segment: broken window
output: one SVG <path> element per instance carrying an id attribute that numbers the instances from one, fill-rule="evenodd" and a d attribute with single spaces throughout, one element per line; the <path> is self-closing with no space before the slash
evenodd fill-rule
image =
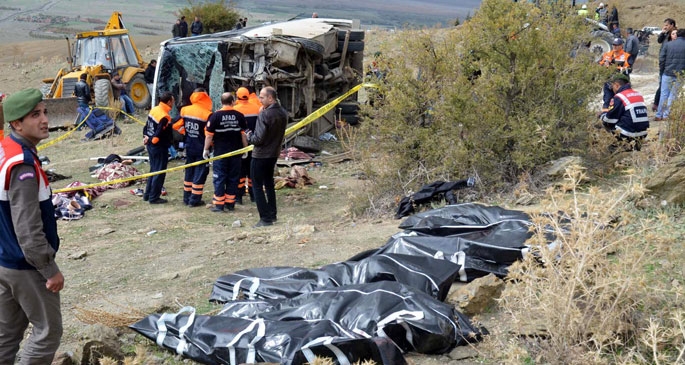
<path id="1" fill-rule="evenodd" d="M 202 87 L 206 89 L 212 100 L 214 110 L 221 108 L 220 96 L 224 91 L 224 76 L 222 56 L 218 49 L 218 42 L 198 42 L 196 43 L 166 45 L 166 49 L 158 66 L 160 70 L 157 85 L 158 93 L 170 92 L 177 96 L 177 104 L 171 114 L 178 114 L 177 108 L 190 104 L 190 96 L 195 88 Z"/>

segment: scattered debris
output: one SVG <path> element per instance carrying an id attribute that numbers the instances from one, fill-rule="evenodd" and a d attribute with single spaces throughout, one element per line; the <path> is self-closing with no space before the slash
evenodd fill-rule
<path id="1" fill-rule="evenodd" d="M 316 227 L 312 225 L 308 225 L 304 224 L 306 225 L 298 225 L 293 227 L 293 233 L 296 235 L 304 235 L 311 234 L 315 232 L 316 232 Z"/>
<path id="2" fill-rule="evenodd" d="M 73 253 L 67 256 L 68 259 L 79 260 L 84 258 L 88 255 L 87 252 L 88 251 L 78 251 L 80 252 Z"/>

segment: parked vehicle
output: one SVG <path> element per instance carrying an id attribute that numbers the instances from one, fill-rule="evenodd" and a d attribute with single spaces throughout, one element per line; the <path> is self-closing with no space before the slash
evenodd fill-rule
<path id="1" fill-rule="evenodd" d="M 77 105 L 76 99 L 73 95 L 75 85 L 82 73 L 88 74 L 87 81 L 91 88 L 91 94 L 94 98 L 96 106 L 110 106 L 113 101 L 110 79 L 113 72 L 119 73 L 121 80 L 127 84 L 127 92 L 137 108 L 143 109 L 149 107 L 151 101 L 151 97 L 144 79 L 144 72 L 147 65 L 143 60 L 128 31 L 125 27 L 120 12 L 114 11 L 104 29 L 78 33 L 72 47 L 67 37 L 70 67 L 60 69 L 55 78 L 43 79 L 42 90 L 51 112 L 51 127 L 58 127 L 65 126 L 68 121 L 72 122 L 76 111 Z"/>

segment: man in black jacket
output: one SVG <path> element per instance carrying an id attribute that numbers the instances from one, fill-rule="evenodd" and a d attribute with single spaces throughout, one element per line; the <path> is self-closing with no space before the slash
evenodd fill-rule
<path id="1" fill-rule="evenodd" d="M 199 18 L 199 17 L 196 16 L 194 21 L 191 25 L 191 32 L 192 36 L 197 36 L 202 34 L 203 30 L 203 25 Z"/>
<path id="2" fill-rule="evenodd" d="M 629 76 L 621 73 L 614 75 L 611 80 L 611 85 L 615 95 L 612 100 L 608 112 L 602 114 L 600 118 L 605 128 L 616 135 L 616 139 L 632 142 L 634 150 L 640 150 L 642 140 L 647 136 L 649 125 L 647 110 L 644 99 L 640 93 L 632 89 Z"/>
<path id="3" fill-rule="evenodd" d="M 156 70 L 156 66 L 157 62 L 156 60 L 151 60 L 148 66 L 145 71 L 144 76 L 146 82 L 148 87 L 149 93 L 152 95 L 153 90 L 154 78 Z"/>
<path id="4" fill-rule="evenodd" d="M 288 118 L 288 112 L 279 104 L 277 92 L 273 87 L 268 86 L 261 89 L 259 97 L 263 107 L 259 114 L 254 131 L 247 131 L 247 142 L 255 146 L 252 153 L 251 171 L 253 184 L 253 193 L 260 217 L 259 222 L 253 227 L 271 226 L 277 219 L 277 210 L 273 176 L 277 160 L 281 150 Z"/>
<path id="5" fill-rule="evenodd" d="M 664 24 L 662 28 L 662 32 L 658 36 L 657 41 L 661 46 L 660 51 L 665 44 L 671 40 L 670 35 L 671 31 L 677 29 L 675 20 L 668 18 L 664 20 Z M 652 107 L 652 111 L 656 112 L 660 102 L 661 90 L 661 81 L 663 74 L 663 70 L 660 69 L 659 76 L 659 87 L 656 91 Z"/>
<path id="6" fill-rule="evenodd" d="M 188 25 L 185 19 L 185 16 L 182 16 L 181 19 L 179 26 L 180 32 L 179 37 L 187 37 L 188 33 Z"/>
<path id="7" fill-rule="evenodd" d="M 667 120 L 669 116 L 672 103 L 678 95 L 682 85 L 682 81 L 678 79 L 685 69 L 685 29 L 677 29 L 677 38 L 663 45 L 659 57 L 659 68 L 662 75 L 660 87 L 661 91 L 660 100 L 655 117 L 655 121 Z"/>
<path id="8" fill-rule="evenodd" d="M 74 94 L 77 98 L 78 106 L 84 108 L 88 108 L 91 101 L 90 88 L 86 82 L 87 78 L 87 73 L 82 73 L 79 78 L 79 81 L 75 84 L 74 89 Z"/>

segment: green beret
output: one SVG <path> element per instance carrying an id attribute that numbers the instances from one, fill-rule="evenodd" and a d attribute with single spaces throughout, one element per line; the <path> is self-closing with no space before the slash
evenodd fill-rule
<path id="1" fill-rule="evenodd" d="M 33 88 L 26 89 L 13 93 L 4 99 L 3 104 L 3 113 L 5 122 L 9 123 L 16 120 L 19 120 L 30 113 L 35 107 L 35 106 L 43 100 L 43 95 L 40 90 Z"/>
<path id="2" fill-rule="evenodd" d="M 618 73 L 614 75 L 613 76 L 611 79 L 612 82 L 616 81 L 621 80 L 625 81 L 626 83 L 630 83 L 630 79 L 629 76 L 623 73 Z"/>

